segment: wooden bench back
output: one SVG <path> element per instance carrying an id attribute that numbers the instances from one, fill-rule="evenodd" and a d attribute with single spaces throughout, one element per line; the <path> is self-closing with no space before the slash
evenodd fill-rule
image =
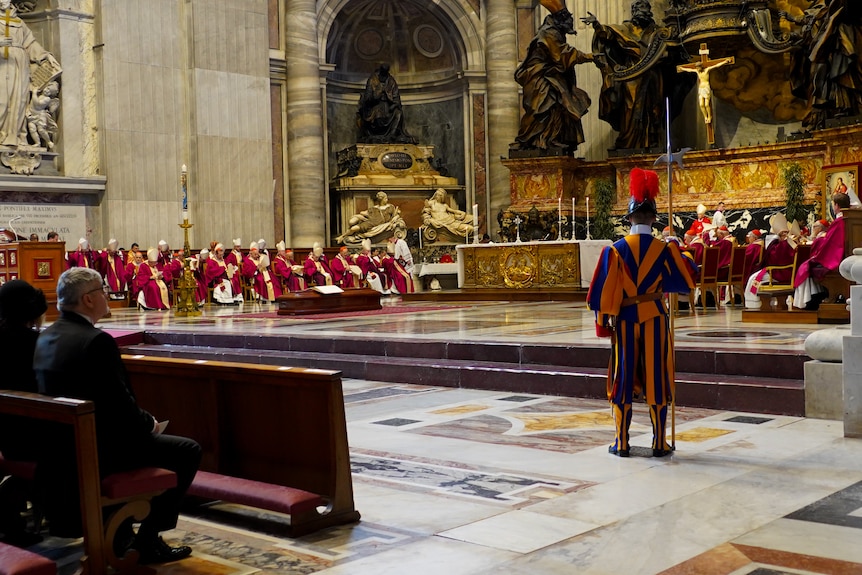
<path id="1" fill-rule="evenodd" d="M 102 575 L 107 573 L 107 569 L 101 501 L 101 481 L 99 473 L 95 425 L 95 408 L 93 402 L 87 401 L 58 399 L 33 393 L 14 391 L 0 391 L 0 414 L 10 415 L 57 423 L 71 426 L 74 431 L 79 490 L 84 538 L 84 557 L 82 561 L 90 575 Z"/>
<path id="2" fill-rule="evenodd" d="M 196 439 L 203 448 L 202 470 L 296 488 L 318 494 L 330 501 L 333 511 L 354 512 L 341 373 L 336 371 L 200 360 L 125 355 L 124 362 L 140 405 L 162 420 L 171 420 L 167 432 Z"/>

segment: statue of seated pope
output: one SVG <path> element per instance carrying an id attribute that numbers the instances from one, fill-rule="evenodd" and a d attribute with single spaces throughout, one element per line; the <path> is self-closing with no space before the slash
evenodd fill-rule
<path id="1" fill-rule="evenodd" d="M 406 235 L 406 225 L 400 214 L 400 208 L 388 202 L 388 195 L 380 190 L 374 197 L 374 203 L 371 207 L 356 214 L 348 220 L 349 228 L 336 238 L 336 242 L 348 245 L 357 245 L 367 238 L 373 243 L 384 241 L 393 235 L 402 238 Z"/>
<path id="2" fill-rule="evenodd" d="M 424 240 L 430 243 L 437 241 L 463 242 L 468 234 L 472 234 L 474 230 L 473 217 L 465 212 L 451 206 L 447 193 L 443 188 L 436 190 L 432 197 L 425 201 L 425 206 L 422 212 L 422 219 L 424 228 L 423 233 Z"/>

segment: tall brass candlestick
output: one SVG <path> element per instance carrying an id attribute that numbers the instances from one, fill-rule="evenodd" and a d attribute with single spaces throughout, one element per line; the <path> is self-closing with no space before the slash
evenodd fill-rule
<path id="1" fill-rule="evenodd" d="M 179 317 L 200 316 L 201 312 L 197 305 L 196 299 L 197 285 L 191 267 L 191 251 L 189 239 L 189 231 L 194 225 L 189 223 L 188 212 L 187 168 L 184 164 L 181 170 L 182 206 L 183 224 L 178 224 L 184 231 L 183 264 L 183 272 L 181 277 L 178 281 L 175 300 L 176 305 L 175 316 Z"/>

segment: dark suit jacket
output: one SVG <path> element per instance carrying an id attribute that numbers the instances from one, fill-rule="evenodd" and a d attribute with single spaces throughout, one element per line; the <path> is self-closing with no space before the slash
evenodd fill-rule
<path id="1" fill-rule="evenodd" d="M 154 423 L 153 417 L 137 405 L 135 397 L 127 382 L 127 376 L 117 344 L 109 334 L 93 326 L 83 317 L 75 313 L 63 312 L 60 318 L 39 336 L 33 363 L 40 392 L 52 396 L 62 396 L 94 401 L 95 407 L 97 444 L 98 442 L 100 468 L 104 474 L 125 466 L 125 461 L 134 456 L 135 446 L 152 439 L 151 433 Z"/>

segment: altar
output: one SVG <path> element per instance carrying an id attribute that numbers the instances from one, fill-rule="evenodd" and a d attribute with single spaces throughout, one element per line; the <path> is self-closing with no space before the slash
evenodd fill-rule
<path id="1" fill-rule="evenodd" d="M 492 244 L 464 244 L 456 246 L 458 265 L 458 286 L 463 289 L 478 288 L 508 289 L 565 288 L 587 288 L 603 247 L 611 244 L 610 240 L 578 240 L 574 241 L 549 241 L 515 242 Z"/>

